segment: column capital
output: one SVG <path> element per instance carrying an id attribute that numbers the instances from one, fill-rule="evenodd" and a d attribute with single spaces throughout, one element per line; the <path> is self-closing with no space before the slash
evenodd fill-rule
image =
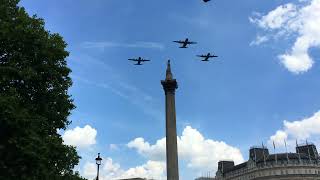
<path id="1" fill-rule="evenodd" d="M 176 79 L 171 79 L 173 80 L 162 80 L 161 83 L 166 94 L 167 93 L 175 93 L 175 91 L 178 87 L 178 85 Z"/>
<path id="2" fill-rule="evenodd" d="M 162 80 L 161 83 L 165 92 L 168 93 L 168 92 L 171 93 L 175 93 L 175 89 L 179 88 L 178 87 L 176 79 L 173 79 L 173 76 L 171 70 L 170 60 L 168 60 L 167 65 L 166 73 L 166 77 L 165 80 Z"/>

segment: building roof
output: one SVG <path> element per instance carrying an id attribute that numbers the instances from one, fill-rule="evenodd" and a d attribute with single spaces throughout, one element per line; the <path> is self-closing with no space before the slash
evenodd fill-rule
<path id="1" fill-rule="evenodd" d="M 267 156 L 266 157 L 266 162 L 274 162 L 277 158 L 277 161 L 288 161 L 288 159 L 291 160 L 299 160 L 299 158 L 302 160 L 309 160 L 309 156 L 305 154 L 291 153 L 281 153 L 277 154 L 271 154 Z M 224 173 L 226 173 L 240 169 L 247 167 L 248 161 L 243 163 L 242 163 L 235 166 L 231 168 L 225 170 Z M 258 162 L 255 163 L 259 164 L 264 163 L 264 159 L 263 158 L 256 161 Z M 310 155 L 310 159 L 313 160 L 317 160 L 317 159 L 311 156 Z M 300 158 L 299 156 L 300 154 Z"/>
<path id="2" fill-rule="evenodd" d="M 229 169 L 224 172 L 224 173 L 228 172 L 233 171 L 244 168 L 247 166 L 247 162 L 246 162 L 239 164 L 235 166 L 234 167 Z"/>
<path id="3" fill-rule="evenodd" d="M 299 160 L 299 158 L 302 160 L 306 159 L 309 160 L 309 156 L 305 154 L 301 153 L 300 154 L 296 153 L 280 153 L 278 154 L 271 154 L 267 156 L 266 157 L 266 162 L 275 161 L 276 159 L 280 161 L 283 160 Z M 262 158 L 258 160 L 257 159 L 257 163 L 264 162 L 264 159 Z M 312 156 L 310 156 L 311 161 L 312 160 L 316 160 L 317 159 Z"/>

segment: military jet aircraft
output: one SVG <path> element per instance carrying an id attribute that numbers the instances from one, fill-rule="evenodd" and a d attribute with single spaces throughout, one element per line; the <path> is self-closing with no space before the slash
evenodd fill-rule
<path id="1" fill-rule="evenodd" d="M 178 48 L 187 48 L 187 45 L 194 44 L 198 44 L 195 42 L 189 41 L 189 40 L 187 37 L 184 41 L 178 40 L 180 41 L 173 41 L 173 42 L 181 44 L 182 45 Z"/>
<path id="2" fill-rule="evenodd" d="M 143 65 L 142 62 L 150 61 L 151 60 L 147 60 L 140 57 L 136 58 L 138 59 L 134 58 L 129 59 L 127 60 L 133 61 L 138 63 L 134 64 L 135 65 Z"/>
<path id="3" fill-rule="evenodd" d="M 209 58 L 217 57 L 219 57 L 215 55 L 211 55 L 209 52 L 207 55 L 198 55 L 196 56 L 204 58 L 204 59 L 200 61 L 209 61 Z"/>
<path id="4" fill-rule="evenodd" d="M 205 3 L 211 1 L 209 0 L 203 0 Z"/>

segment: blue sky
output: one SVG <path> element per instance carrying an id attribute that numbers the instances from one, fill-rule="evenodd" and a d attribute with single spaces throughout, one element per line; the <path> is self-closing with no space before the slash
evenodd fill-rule
<path id="1" fill-rule="evenodd" d="M 179 85 L 176 95 L 177 121 L 178 137 L 189 127 L 200 133 L 205 139 L 225 143 L 231 148 L 238 148 L 246 160 L 249 147 L 256 144 L 267 143 L 278 130 L 286 132 L 289 137 L 295 134 L 286 127 L 283 120 L 304 122 L 320 109 L 320 86 L 319 82 L 320 68 L 317 61 L 320 57 L 319 44 L 314 43 L 307 48 L 307 53 L 312 59 L 314 64 L 305 68 L 304 64 L 296 68 L 282 62 L 279 55 L 286 54 L 296 55 L 293 46 L 299 37 L 309 36 L 305 30 L 294 28 L 290 29 L 286 28 L 290 22 L 278 22 L 273 19 L 281 17 L 286 20 L 286 14 L 264 18 L 278 7 L 282 10 L 298 11 L 300 13 L 313 2 L 319 4 L 319 0 L 308 0 L 304 2 L 284 0 L 272 0 L 268 1 L 250 0 L 235 1 L 229 0 L 213 0 L 206 4 L 199 0 L 182 1 L 178 0 L 155 1 L 145 0 L 96 0 L 60 1 L 48 0 L 42 1 L 38 0 L 28 1 L 22 0 L 20 4 L 30 13 L 45 19 L 47 29 L 63 36 L 68 45 L 68 65 L 72 70 L 73 85 L 70 92 L 77 108 L 72 112 L 70 129 L 83 128 L 87 125 L 96 132 L 93 143 L 78 149 L 82 159 L 78 168 L 83 175 L 90 178 L 90 172 L 84 173 L 98 152 L 113 162 L 112 167 L 119 165 L 116 173 L 127 173 L 128 169 L 143 165 L 148 161 L 158 161 L 154 156 L 142 155 L 147 152 L 136 145 L 131 146 L 127 145 L 139 136 L 156 147 L 156 141 L 165 136 L 164 105 L 164 95 L 160 82 L 165 76 L 166 60 L 171 59 L 173 73 Z M 180 172 L 182 179 L 192 179 L 204 172 L 215 170 L 214 166 L 206 167 L 207 163 L 196 166 L 192 160 L 197 154 L 190 154 L 180 160 Z M 171 41 L 188 38 L 199 43 L 187 49 L 180 49 Z M 134 66 L 126 59 L 140 56 L 153 60 L 143 66 Z M 209 52 L 217 54 L 219 58 L 209 62 L 201 62 L 195 55 Z M 255 44 L 257 37 L 265 37 L 264 41 Z M 310 131 L 308 135 L 319 135 L 319 132 Z M 285 5 L 289 3 L 296 6 L 292 9 Z M 295 21 L 300 16 L 294 17 L 287 15 Z M 310 21 L 319 20 L 311 16 Z M 278 23 L 276 27 L 273 23 Z"/>

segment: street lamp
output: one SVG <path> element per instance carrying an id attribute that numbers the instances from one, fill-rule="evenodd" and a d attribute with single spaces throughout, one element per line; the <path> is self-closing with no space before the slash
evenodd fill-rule
<path id="1" fill-rule="evenodd" d="M 98 157 L 94 160 L 96 160 L 97 168 L 97 176 L 96 180 L 99 180 L 99 167 L 101 164 L 102 158 L 100 157 L 100 153 L 98 153 Z"/>

